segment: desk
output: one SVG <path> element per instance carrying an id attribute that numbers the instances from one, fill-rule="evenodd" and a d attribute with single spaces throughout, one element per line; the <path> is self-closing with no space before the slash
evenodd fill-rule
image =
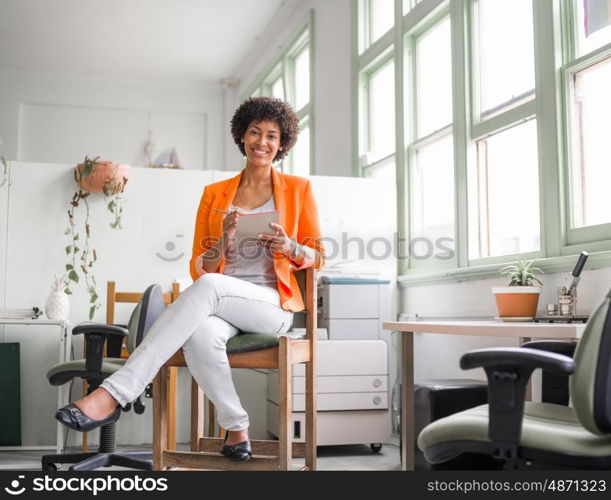
<path id="1" fill-rule="evenodd" d="M 58 358 L 60 363 L 67 361 L 71 358 L 72 324 L 68 321 L 35 319 L 8 319 L 0 318 L 0 325 L 38 325 L 57 326 L 59 329 L 59 354 Z M 65 427 L 58 422 L 57 429 L 56 446 L 22 446 L 18 447 L 2 446 L 0 450 L 26 450 L 55 449 L 58 454 L 63 453 L 65 431 Z M 69 395 L 69 384 L 67 383 L 58 387 L 58 408 L 67 404 Z"/>
<path id="2" fill-rule="evenodd" d="M 499 321 L 421 321 L 384 322 L 382 327 L 386 330 L 397 331 L 402 334 L 401 362 L 402 370 L 402 400 L 401 412 L 402 466 L 403 470 L 414 470 L 414 446 L 415 442 L 414 427 L 414 406 L 413 333 L 503 337 L 520 339 L 520 344 L 534 338 L 559 339 L 579 339 L 585 330 L 586 324 L 576 324 L 517 322 L 508 323 Z"/>

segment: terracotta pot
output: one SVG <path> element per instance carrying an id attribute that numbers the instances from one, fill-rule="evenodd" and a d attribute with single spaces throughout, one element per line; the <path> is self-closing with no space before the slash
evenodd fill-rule
<path id="1" fill-rule="evenodd" d="M 75 179 L 81 188 L 86 191 L 93 193 L 98 193 L 105 192 L 108 194 L 115 194 L 123 191 L 129 177 L 130 171 L 130 165 L 116 164 L 110 161 L 96 161 L 92 171 L 84 178 L 82 177 L 84 167 L 83 163 L 77 165 L 75 169 Z"/>
<path id="2" fill-rule="evenodd" d="M 518 317 L 525 318 L 534 318 L 536 314 L 539 298 L 541 291 L 541 287 L 527 286 L 507 286 L 505 287 L 493 287 L 493 292 L 495 295 L 499 317 L 505 317 L 514 318 Z"/>

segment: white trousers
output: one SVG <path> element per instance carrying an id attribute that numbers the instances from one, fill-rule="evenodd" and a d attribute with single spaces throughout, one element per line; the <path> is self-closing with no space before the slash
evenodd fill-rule
<path id="1" fill-rule="evenodd" d="M 226 342 L 240 332 L 285 334 L 292 324 L 293 312 L 282 310 L 277 290 L 218 273 L 208 273 L 201 277 L 183 292 L 175 302 L 169 305 L 152 326 L 138 348 L 132 353 L 123 367 L 105 380 L 101 385 L 123 406 L 137 398 L 165 362 L 182 346 L 189 370 L 207 397 L 216 405 L 219 423 L 224 429 L 232 431 L 247 429 L 249 425 L 248 416 L 241 404 L 233 382 L 226 352 Z"/>

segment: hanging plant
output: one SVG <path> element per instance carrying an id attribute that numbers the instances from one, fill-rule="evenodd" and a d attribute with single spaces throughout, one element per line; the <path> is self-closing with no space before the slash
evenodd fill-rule
<path id="1" fill-rule="evenodd" d="M 90 296 L 89 320 L 93 319 L 95 312 L 100 306 L 95 277 L 91 271 L 97 259 L 96 250 L 89 245 L 91 236 L 89 196 L 93 193 L 103 193 L 106 207 L 113 216 L 114 220 L 110 224 L 111 229 L 121 229 L 121 217 L 125 200 L 122 195 L 129 176 L 129 166 L 106 161 L 99 161 L 99 157 L 91 159 L 86 156 L 82 164 L 77 165 L 74 172 L 74 177 L 79 189 L 73 195 L 68 212 L 69 226 L 64 233 L 70 238 L 70 243 L 65 249 L 70 260 L 65 266 L 69 281 L 78 284 L 82 276 L 85 282 L 85 286 Z M 84 235 L 82 241 L 75 217 L 75 211 L 80 206 L 85 206 Z M 68 294 L 73 294 L 69 286 L 64 291 Z"/>

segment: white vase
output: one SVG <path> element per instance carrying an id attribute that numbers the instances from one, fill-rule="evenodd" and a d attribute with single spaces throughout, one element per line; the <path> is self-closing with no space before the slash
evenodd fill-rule
<path id="1" fill-rule="evenodd" d="M 68 295 L 61 291 L 52 291 L 47 298 L 45 306 L 45 312 L 48 318 L 52 320 L 64 320 L 68 318 L 70 304 Z"/>

